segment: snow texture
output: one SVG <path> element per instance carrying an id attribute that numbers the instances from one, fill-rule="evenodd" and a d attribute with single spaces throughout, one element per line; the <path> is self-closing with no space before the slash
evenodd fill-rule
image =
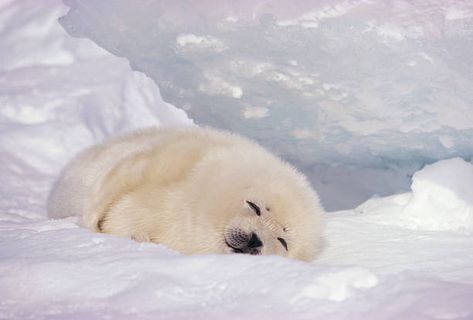
<path id="1" fill-rule="evenodd" d="M 61 22 L 71 35 L 89 38 L 117 56 L 127 57 L 133 69 L 142 71 L 155 80 L 161 89 L 165 100 L 183 109 L 198 123 L 233 130 L 255 138 L 303 170 L 317 187 L 326 207 L 330 209 L 351 208 L 375 194 L 385 195 L 408 190 L 411 175 L 427 163 L 456 156 L 471 159 L 473 153 L 473 1 L 427 0 L 422 1 L 392 0 L 365 1 L 361 0 L 249 0 L 149 1 L 117 0 L 66 0 L 72 9 Z M 345 197 L 332 197 L 334 190 L 344 190 Z"/>
<path id="2" fill-rule="evenodd" d="M 51 220 L 46 219 L 45 205 L 48 191 L 63 165 L 80 149 L 109 135 L 152 124 L 165 125 L 191 125 L 184 113 L 161 101 L 157 86 L 144 75 L 131 71 L 127 62 L 104 51 L 88 40 L 72 39 L 55 21 L 68 10 L 57 0 L 1 0 L 0 5 L 0 239 L 0 319 L 356 319 L 463 319 L 473 319 L 472 191 L 472 164 L 458 158 L 429 165 L 414 175 L 412 192 L 371 200 L 354 210 L 329 213 L 327 217 L 325 250 L 317 261 L 309 263 L 268 256 L 224 255 L 184 256 L 153 243 L 140 243 L 79 228 L 74 218 Z M 187 45 L 221 46 L 214 38 L 185 37 L 180 40 Z M 258 119 L 271 111 L 249 109 L 247 114 Z M 465 17 L 462 10 L 450 10 L 450 17 Z M 337 191 L 328 195 L 335 197 L 344 195 Z M 340 9 L 330 13 L 335 16 L 344 10 Z"/>
<path id="3" fill-rule="evenodd" d="M 403 226 L 413 229 L 436 231 L 453 231 L 473 235 L 473 165 L 460 158 L 453 159 L 445 160 L 427 166 L 414 174 L 411 187 L 412 192 L 381 199 L 373 198 L 364 203 L 357 208 L 358 212 L 364 212 L 385 214 L 387 203 L 394 212 L 401 212 L 398 222 Z"/>

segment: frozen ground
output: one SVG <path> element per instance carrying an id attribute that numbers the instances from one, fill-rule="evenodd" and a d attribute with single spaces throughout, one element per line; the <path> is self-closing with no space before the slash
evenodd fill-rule
<path id="1" fill-rule="evenodd" d="M 55 21 L 68 10 L 57 0 L 0 1 L 0 319 L 413 319 L 473 319 L 473 165 L 459 158 L 438 162 L 414 174 L 411 192 L 370 200 L 353 210 L 329 213 L 326 222 L 326 248 L 319 260 L 311 264 L 274 257 L 230 256 L 201 256 L 187 257 L 153 244 L 143 244 L 111 236 L 93 233 L 78 227 L 73 219 L 47 220 L 45 210 L 45 201 L 50 185 L 64 163 L 79 149 L 110 134 L 150 124 L 185 125 L 191 123 L 182 112 L 162 102 L 156 85 L 141 74 L 132 72 L 127 62 L 108 54 L 89 41 L 70 38 Z M 344 196 L 340 191 L 329 196 Z"/>
<path id="2" fill-rule="evenodd" d="M 117 56 L 127 57 L 134 69 L 142 71 L 154 79 L 161 89 L 165 100 L 185 110 L 196 122 L 229 129 L 252 136 L 301 168 L 315 184 L 329 210 L 352 208 L 375 194 L 384 195 L 407 191 L 410 184 L 410 176 L 424 164 L 455 156 L 473 158 L 473 2 L 468 0 L 296 0 L 203 0 L 186 2 L 161 0 L 140 1 L 122 0 L 67 0 L 72 9 L 61 22 L 71 35 L 89 38 Z M 334 190 L 343 190 L 345 197 L 333 197 Z"/>

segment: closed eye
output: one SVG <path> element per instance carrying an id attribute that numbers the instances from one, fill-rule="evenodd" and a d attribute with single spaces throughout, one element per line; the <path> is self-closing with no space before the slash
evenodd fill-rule
<path id="1" fill-rule="evenodd" d="M 256 214 L 258 216 L 262 215 L 261 214 L 261 210 L 260 207 L 252 202 L 248 201 L 246 201 L 246 202 Z"/>
<path id="2" fill-rule="evenodd" d="M 285 239 L 281 238 L 277 237 L 279 238 L 277 238 L 285 249 L 287 252 L 288 250 L 287 241 L 286 243 Z"/>

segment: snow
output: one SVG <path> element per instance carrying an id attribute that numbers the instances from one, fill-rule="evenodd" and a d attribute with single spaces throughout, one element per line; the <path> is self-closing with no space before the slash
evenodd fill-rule
<path id="1" fill-rule="evenodd" d="M 473 232 L 472 228 L 473 178 L 471 162 L 456 158 L 436 162 L 421 169 L 415 164 L 408 168 L 366 166 L 358 176 L 358 167 L 335 166 L 340 178 L 339 189 L 333 184 L 325 184 L 327 197 L 351 197 L 346 191 L 357 179 L 381 191 L 380 180 L 363 178 L 377 172 L 396 180 L 399 172 L 406 172 L 403 177 L 412 188 L 410 192 L 372 199 L 352 210 L 328 213 L 325 231 L 326 248 L 315 262 L 309 263 L 270 256 L 220 255 L 185 256 L 155 244 L 137 242 L 80 228 L 74 218 L 51 220 L 46 217 L 46 199 L 53 181 L 63 166 L 78 150 L 109 135 L 148 125 L 192 125 L 183 112 L 162 101 L 157 86 L 143 74 L 132 71 L 127 61 L 111 55 L 88 40 L 73 39 L 64 32 L 55 19 L 67 13 L 67 7 L 57 0 L 4 1 L 0 2 L 0 174 L 2 182 L 0 186 L 0 319 L 318 319 L 473 319 Z M 274 111 L 263 106 L 247 106 L 249 120 L 266 119 Z M 343 14 L 345 6 L 325 10 L 328 19 L 317 13 L 302 18 L 319 23 Z M 469 13 L 458 7 L 450 12 L 450 19 L 463 19 Z M 445 134 L 444 142 L 457 149 L 456 132 Z M 327 92 L 341 90 L 335 83 L 325 80 Z M 237 23 L 244 18 L 235 11 L 226 21 Z M 300 130 L 294 132 L 303 137 L 317 132 Z M 247 66 L 256 70 L 265 70 L 266 65 Z M 339 151 L 351 153 L 348 147 Z M 408 174 L 417 170 L 411 180 Z M 242 100 L 247 92 L 242 88 Z"/>
<path id="2" fill-rule="evenodd" d="M 127 58 L 135 70 L 143 71 L 158 84 L 166 101 L 185 110 L 196 123 L 233 130 L 255 138 L 302 169 L 318 189 L 326 207 L 330 210 L 353 208 L 375 195 L 384 196 L 409 190 L 410 176 L 425 164 L 454 157 L 473 159 L 473 1 L 345 0 L 281 0 L 221 1 L 203 0 L 186 3 L 161 0 L 140 1 L 120 0 L 68 0 L 71 10 L 60 22 L 71 35 L 90 39 L 115 55 Z M 343 189 L 347 197 L 332 197 L 332 190 Z"/>
<path id="3" fill-rule="evenodd" d="M 413 222 L 413 226 L 420 229 L 431 230 L 455 230 L 473 233 L 473 165 L 460 158 L 441 161 L 426 167 L 413 176 L 412 190 L 413 194 L 406 206 L 404 210 L 404 215 Z"/>
<path id="4" fill-rule="evenodd" d="M 388 206 L 390 211 L 401 213 L 396 218 L 399 225 L 416 230 L 445 231 L 473 234 L 473 165 L 460 158 L 443 160 L 427 166 L 415 173 L 412 179 L 411 192 L 397 195 L 386 198 L 372 198 L 358 207 L 356 211 L 375 215 L 385 215 Z"/>

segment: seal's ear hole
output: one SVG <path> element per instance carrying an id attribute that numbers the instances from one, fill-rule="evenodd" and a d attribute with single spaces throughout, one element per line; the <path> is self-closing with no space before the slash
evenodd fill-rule
<path id="1" fill-rule="evenodd" d="M 283 229 L 284 232 L 287 232 L 288 230 L 287 226 L 286 228 L 285 226 Z"/>
<path id="2" fill-rule="evenodd" d="M 271 210 L 271 208 L 269 207 L 264 208 L 266 209 L 266 211 L 270 212 Z"/>

